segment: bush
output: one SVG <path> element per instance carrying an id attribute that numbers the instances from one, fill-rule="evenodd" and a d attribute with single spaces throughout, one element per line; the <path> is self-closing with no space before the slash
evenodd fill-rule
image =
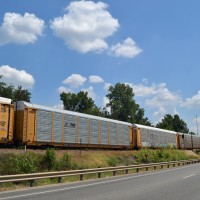
<path id="1" fill-rule="evenodd" d="M 172 149 L 161 149 L 157 150 L 147 149 L 140 149 L 135 156 L 136 159 L 138 163 L 145 163 L 160 162 L 173 161 L 185 159 L 189 159 L 188 158 L 183 151 Z"/>
<path id="2" fill-rule="evenodd" d="M 12 154 L 7 155 L 5 154 L 2 158 L 1 156 L 0 173 L 3 175 L 20 174 L 33 173 L 38 171 L 39 160 L 39 156 L 35 154 L 31 153 L 25 153 L 23 154 L 18 154 L 20 155 Z"/>
<path id="3" fill-rule="evenodd" d="M 53 149 L 47 149 L 45 154 L 41 163 L 41 167 L 44 169 L 51 170 L 55 169 L 57 165 L 56 156 L 55 150 Z"/>
<path id="4" fill-rule="evenodd" d="M 72 168 L 72 166 L 71 155 L 67 153 L 66 152 L 60 160 L 57 167 L 58 170 L 67 170 Z"/>

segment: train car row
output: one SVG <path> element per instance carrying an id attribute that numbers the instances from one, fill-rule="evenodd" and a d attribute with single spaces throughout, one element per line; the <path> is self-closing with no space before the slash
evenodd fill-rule
<path id="1" fill-rule="evenodd" d="M 94 148 L 117 149 L 133 149 L 145 147 L 151 147 L 158 148 L 172 146 L 175 148 L 200 148 L 200 137 L 196 136 L 191 137 L 185 134 L 175 132 L 137 124 L 133 124 L 115 120 L 95 116 L 59 109 L 51 108 L 22 101 L 15 102 L 13 106 L 10 99 L 0 97 L 0 144 L 7 144 L 12 143 L 20 145 L 25 144 L 31 146 L 43 146 L 66 147 L 79 147 Z"/>

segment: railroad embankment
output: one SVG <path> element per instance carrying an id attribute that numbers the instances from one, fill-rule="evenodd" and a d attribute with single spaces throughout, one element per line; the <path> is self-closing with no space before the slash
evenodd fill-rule
<path id="1" fill-rule="evenodd" d="M 184 151 L 172 149 L 159 149 L 155 150 L 149 149 L 142 149 L 138 151 L 123 151 L 81 150 L 56 150 L 52 149 L 42 150 L 35 150 L 27 149 L 26 151 L 21 149 L 0 149 L 0 174 L 3 175 L 19 174 L 28 173 L 33 173 L 51 171 L 85 169 L 90 168 L 107 167 L 137 164 L 142 163 L 151 163 L 183 160 L 190 159 L 199 157 L 194 152 L 190 151 Z M 4 184 L 0 186 L 0 191 L 4 190 L 17 188 L 22 187 L 26 187 L 28 183 L 18 184 L 14 184 L 10 183 L 8 184 Z M 37 185 L 51 184 L 58 181 L 53 179 L 43 180 L 36 181 Z M 69 177 L 71 178 L 66 178 L 65 182 L 77 181 L 80 178 L 76 177 Z M 94 177 L 89 177 L 89 174 L 88 178 L 96 178 Z"/>
<path id="2" fill-rule="evenodd" d="M 112 166 L 127 165 L 143 163 L 163 162 L 188 159 L 198 157 L 195 153 L 191 151 L 184 151 L 172 149 L 160 149 L 156 150 L 148 149 L 142 149 L 138 151 L 114 151 L 80 150 L 56 150 L 52 149 L 42 150 L 26 150 L 0 149 L 0 175 L 14 174 L 31 173 L 49 171 L 68 170 L 83 169 L 88 168 L 107 167 Z"/>

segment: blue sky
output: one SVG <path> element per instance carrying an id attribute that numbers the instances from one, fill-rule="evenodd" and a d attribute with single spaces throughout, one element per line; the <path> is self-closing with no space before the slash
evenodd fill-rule
<path id="1" fill-rule="evenodd" d="M 183 1 L 179 0 L 174 1 L 154 0 L 149 1 L 145 0 L 126 0 L 88 1 L 50 0 L 46 1 L 36 0 L 23 1 L 19 0 L 1 0 L 0 13 L 0 73 L 4 76 L 3 80 L 16 86 L 21 85 L 32 93 L 32 103 L 50 106 L 61 107 L 59 99 L 59 92 L 63 91 L 70 92 L 78 92 L 83 89 L 88 92 L 98 106 L 104 106 L 107 101 L 105 97 L 109 85 L 113 85 L 119 82 L 129 84 L 134 89 L 136 102 L 145 110 L 145 114 L 154 125 L 161 120 L 165 114 L 179 114 L 187 123 L 190 129 L 197 133 L 196 118 L 200 123 L 200 90 L 199 86 L 200 70 L 200 14 L 199 10 L 200 1 L 196 0 L 191 1 L 187 0 Z"/>

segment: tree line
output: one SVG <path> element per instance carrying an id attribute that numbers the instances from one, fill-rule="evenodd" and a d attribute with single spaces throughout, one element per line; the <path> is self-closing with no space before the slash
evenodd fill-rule
<path id="1" fill-rule="evenodd" d="M 108 93 L 106 96 L 108 98 L 108 102 L 105 107 L 98 107 L 92 98 L 88 96 L 88 92 L 85 91 L 81 91 L 76 94 L 69 92 L 68 93 L 64 92 L 60 93 L 60 99 L 62 102 L 65 110 L 68 110 L 108 118 L 122 121 L 150 126 L 153 126 L 150 120 L 145 116 L 145 112 L 144 108 L 141 108 L 139 104 L 135 101 L 134 97 L 135 95 L 133 89 L 129 85 L 122 83 L 118 83 L 113 86 L 109 86 Z M 30 102 L 31 97 L 31 93 L 27 90 L 22 88 L 22 86 L 19 86 L 16 88 L 12 85 L 4 83 L 5 82 L 0 81 L 0 96 L 12 99 L 14 101 L 18 101 L 22 100 L 25 101 Z M 188 130 L 187 124 L 184 120 L 180 118 L 178 114 L 176 114 L 173 116 L 167 113 L 162 120 L 155 127 L 184 133 L 189 133 L 189 128 Z M 0 80 L 2 77 L 0 75 Z M 191 132 L 190 133 L 195 134 Z"/>

